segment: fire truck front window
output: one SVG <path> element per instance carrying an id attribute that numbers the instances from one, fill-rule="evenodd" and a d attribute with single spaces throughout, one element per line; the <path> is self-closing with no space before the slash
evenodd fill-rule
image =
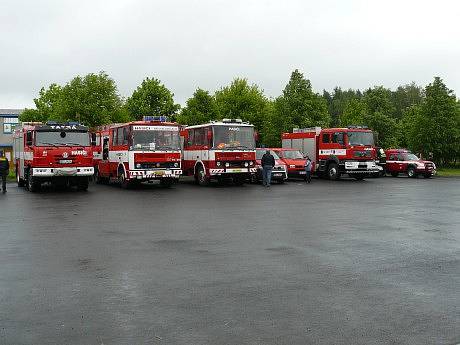
<path id="1" fill-rule="evenodd" d="M 347 133 L 348 135 L 348 139 L 349 145 L 354 146 L 358 145 L 367 146 L 374 146 L 374 137 L 372 132 L 361 132 L 357 131 L 355 132 L 351 131 Z"/>
<path id="2" fill-rule="evenodd" d="M 64 131 L 60 132 L 56 131 L 37 131 L 35 136 L 36 146 L 57 146 L 61 145 L 68 146 L 90 146 L 89 138 L 89 134 L 86 132 L 78 132 Z"/>
<path id="3" fill-rule="evenodd" d="M 249 126 L 214 126 L 213 131 L 214 144 L 214 148 L 221 149 L 251 149 L 251 150 L 255 148 L 254 128 Z"/>
<path id="4" fill-rule="evenodd" d="M 284 157 L 288 159 L 305 159 L 300 151 L 293 151 L 287 150 L 283 152 Z"/>
<path id="5" fill-rule="evenodd" d="M 132 149 L 137 150 L 152 150 L 150 151 L 159 150 L 180 150 L 179 136 L 179 132 L 177 128 L 173 130 L 166 130 L 162 129 L 158 130 L 157 129 L 151 130 L 133 130 L 133 144 Z"/>

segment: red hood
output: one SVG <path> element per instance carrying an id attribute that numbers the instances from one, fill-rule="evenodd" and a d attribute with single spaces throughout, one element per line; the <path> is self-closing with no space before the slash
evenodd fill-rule
<path id="1" fill-rule="evenodd" d="M 275 165 L 285 165 L 285 163 L 280 159 L 275 159 Z M 256 159 L 256 163 L 257 165 L 261 165 L 261 159 Z"/>
<path id="2" fill-rule="evenodd" d="M 229 151 L 227 152 L 215 152 L 215 159 L 218 160 L 230 161 L 251 160 L 255 160 L 255 152 L 253 151 Z"/>
<path id="3" fill-rule="evenodd" d="M 171 162 L 180 161 L 180 154 L 179 152 L 169 153 L 163 153 L 154 152 L 150 153 L 134 153 L 134 161 L 137 162 Z"/>
<path id="4" fill-rule="evenodd" d="M 303 167 L 305 164 L 305 159 L 296 159 L 282 158 L 282 159 L 288 166 L 289 168 L 289 165 L 298 165 Z"/>

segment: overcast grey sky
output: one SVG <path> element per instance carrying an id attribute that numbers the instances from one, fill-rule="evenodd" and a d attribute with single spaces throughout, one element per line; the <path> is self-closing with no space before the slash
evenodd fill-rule
<path id="1" fill-rule="evenodd" d="M 146 76 L 157 77 L 175 93 L 176 101 L 182 104 L 199 87 L 213 91 L 227 84 L 235 77 L 246 77 L 252 83 L 258 84 L 269 96 L 276 97 L 285 86 L 293 69 L 298 68 L 310 79 L 315 91 L 329 90 L 338 85 L 344 88 L 364 88 L 380 85 L 392 88 L 413 81 L 421 85 L 429 83 L 434 76 L 440 76 L 460 97 L 460 1 L 452 0 L 425 1 L 421 0 L 350 1 L 342 0 L 330 1 L 200 0 L 105 0 L 75 1 L 53 0 L 0 0 L 0 108 L 31 107 L 40 88 L 54 82 L 64 84 L 75 76 L 103 70 L 116 80 L 121 96 L 129 96 Z"/>

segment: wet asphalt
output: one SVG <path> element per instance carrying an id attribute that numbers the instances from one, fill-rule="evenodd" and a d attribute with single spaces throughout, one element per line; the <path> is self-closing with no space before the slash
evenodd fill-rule
<path id="1" fill-rule="evenodd" d="M 235 344 L 460 344 L 460 179 L 437 178 L 416 180 L 400 177 L 359 181 L 349 180 L 335 182 L 314 180 L 310 186 L 298 181 L 265 189 L 259 185 L 198 187 L 188 180 L 169 189 L 150 185 L 136 190 L 123 190 L 115 186 L 91 185 L 88 192 L 46 190 L 38 194 L 32 194 L 10 183 L 7 195 L 0 195 L 0 344 Z"/>

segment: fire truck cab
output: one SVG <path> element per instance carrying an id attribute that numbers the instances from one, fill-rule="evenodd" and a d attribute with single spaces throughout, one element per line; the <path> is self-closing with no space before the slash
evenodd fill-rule
<path id="1" fill-rule="evenodd" d="M 255 135 L 254 126 L 239 119 L 224 119 L 221 121 L 215 121 L 205 124 L 186 127 L 181 134 L 183 138 L 183 169 L 185 175 L 194 176 L 197 183 L 201 185 L 207 185 L 211 179 L 222 180 L 226 178 L 231 178 L 235 184 L 242 184 L 251 178 L 251 174 L 257 172 L 256 164 L 255 139 Z"/>
<path id="2" fill-rule="evenodd" d="M 159 179 L 160 184 L 167 187 L 178 181 L 181 174 L 180 128 L 179 124 L 170 121 L 164 116 L 145 116 L 142 121 L 137 121 L 121 124 L 114 124 L 100 127 L 95 132 L 94 162 L 96 183 L 118 182 L 124 189 L 146 181 L 151 182 Z"/>
<path id="3" fill-rule="evenodd" d="M 88 128 L 78 123 L 59 123 L 50 121 L 46 123 L 36 122 L 26 122 L 17 127 L 13 135 L 15 168 L 18 186 L 25 186 L 29 191 L 34 192 L 39 190 L 43 182 L 50 182 L 57 185 L 75 185 L 81 190 L 87 190 L 90 176 L 94 174 L 92 152 L 90 144 L 90 136 Z"/>
<path id="4" fill-rule="evenodd" d="M 379 170 L 375 162 L 376 156 L 374 145 L 374 136 L 372 131 L 364 127 L 355 126 L 351 126 L 347 128 L 331 128 L 323 129 L 319 127 L 300 129 L 294 129 L 293 133 L 282 133 L 282 148 L 294 148 L 298 149 L 311 158 L 315 163 L 315 170 L 317 175 L 333 180 L 339 179 L 342 174 L 346 174 L 359 180 L 374 173 L 378 173 Z"/>

